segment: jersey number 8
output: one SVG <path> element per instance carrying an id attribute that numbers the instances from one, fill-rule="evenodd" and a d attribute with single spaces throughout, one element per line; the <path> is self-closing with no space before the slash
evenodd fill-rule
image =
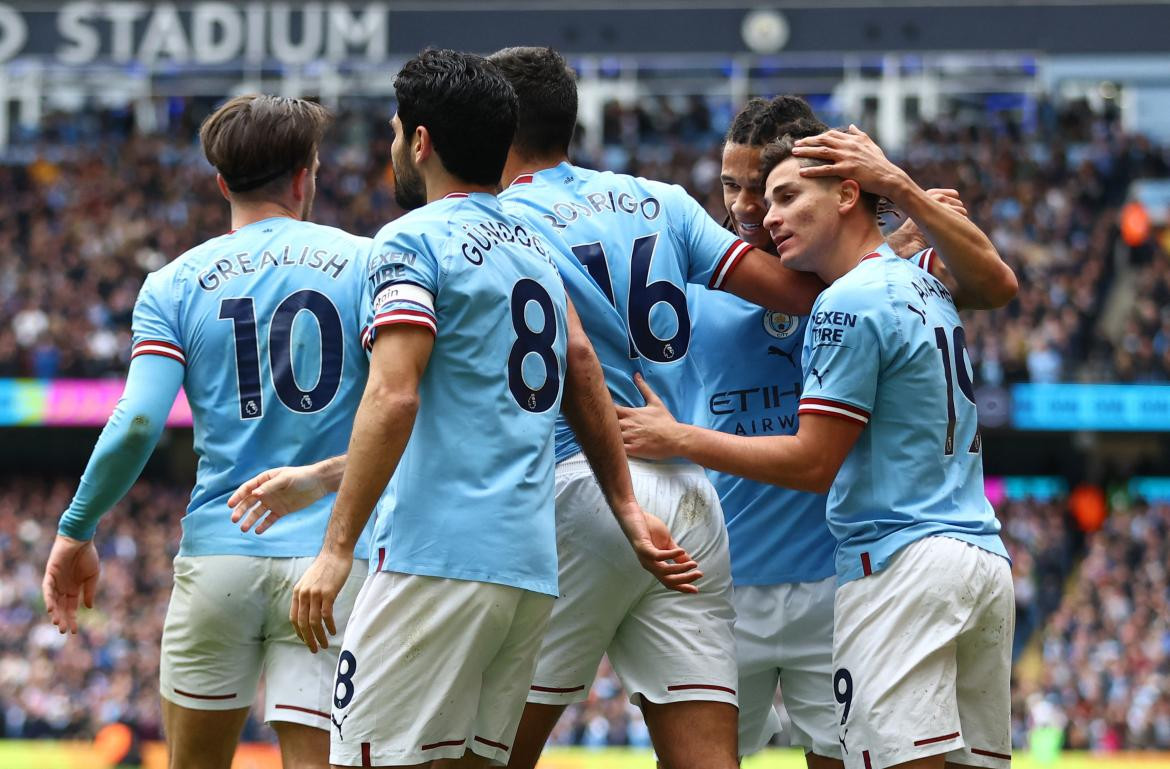
<path id="1" fill-rule="evenodd" d="M 553 348 L 557 335 L 556 315 L 551 297 L 539 283 L 531 279 L 522 279 L 514 285 L 511 296 L 511 318 L 516 337 L 508 358 L 508 386 L 513 398 L 522 409 L 535 413 L 547 411 L 556 402 L 560 389 L 560 376 L 559 363 Z M 525 380 L 523 372 L 524 362 L 533 353 L 541 359 L 545 372 L 545 379 L 539 388 L 533 388 Z M 526 311 L 530 303 L 535 303 L 541 310 L 543 321 L 539 331 L 534 331 L 527 322 Z"/>

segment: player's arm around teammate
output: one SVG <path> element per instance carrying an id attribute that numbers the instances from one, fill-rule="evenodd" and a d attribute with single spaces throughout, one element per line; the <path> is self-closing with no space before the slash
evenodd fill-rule
<path id="1" fill-rule="evenodd" d="M 708 468 L 754 480 L 812 493 L 827 493 L 845 458 L 865 427 L 862 423 L 813 414 L 801 414 L 797 434 L 789 436 L 739 436 L 678 422 L 654 393 L 639 376 L 636 381 L 647 402 L 647 406 L 639 409 L 617 407 L 625 448 L 630 455 L 652 459 L 663 459 L 679 456 Z"/>
<path id="2" fill-rule="evenodd" d="M 426 328 L 401 324 L 384 328 L 374 342 L 367 385 L 357 412 L 348 451 L 344 478 L 341 483 L 320 554 L 295 586 L 289 615 L 298 635 L 312 652 L 329 647 L 329 636 L 338 634 L 332 607 L 352 567 L 355 546 L 378 500 L 394 472 L 410 437 L 419 404 L 419 385 L 434 344 L 434 335 Z"/>
<path id="3" fill-rule="evenodd" d="M 340 455 L 311 465 L 273 468 L 258 474 L 241 485 L 229 498 L 227 504 L 232 510 L 231 522 L 240 524 L 241 530 L 246 532 L 253 527 L 257 535 L 262 534 L 280 518 L 305 508 L 327 495 L 338 491 L 346 464 L 346 455 Z"/>
<path id="4" fill-rule="evenodd" d="M 562 409 L 577 437 L 610 507 L 643 567 L 667 587 L 682 592 L 699 592 L 694 584 L 702 575 L 696 564 L 674 539 L 663 521 L 643 510 L 635 497 L 629 467 L 611 397 L 605 383 L 601 365 L 570 301 L 569 307 L 569 337 L 567 371 Z"/>
<path id="5" fill-rule="evenodd" d="M 620 433 L 598 359 L 570 302 L 568 359 L 563 410 L 579 438 L 615 516 L 643 567 L 667 587 L 683 592 L 698 592 L 693 583 L 703 576 L 695 562 L 675 541 L 662 520 L 642 510 L 634 495 Z M 305 507 L 329 493 L 338 491 L 347 463 L 347 456 L 339 456 L 309 466 L 276 468 L 262 473 L 243 484 L 227 502 L 233 509 L 232 519 L 245 531 L 258 521 L 254 531 L 260 535 L 282 517 Z"/>
<path id="6" fill-rule="evenodd" d="M 815 413 L 802 413 L 797 434 L 790 436 L 741 437 L 678 422 L 640 377 L 637 382 L 648 402 L 645 409 L 618 408 L 625 447 L 631 455 L 657 459 L 679 456 L 714 470 L 799 490 L 826 493 L 865 424 Z M 832 131 L 795 141 L 790 156 L 820 162 L 799 167 L 801 179 L 842 178 L 851 182 L 842 189 L 859 196 L 863 191 L 890 199 L 912 218 L 934 243 L 951 268 L 955 305 L 979 306 L 1010 301 L 1018 287 L 1014 273 L 1002 260 L 987 236 L 960 212 L 919 188 L 902 169 L 890 162 L 868 136 L 852 125 L 848 132 Z M 763 222 L 780 248 L 809 249 L 816 238 L 815 226 L 799 220 L 795 200 L 801 198 L 798 185 L 779 184 L 766 195 L 770 208 Z"/>
<path id="7" fill-rule="evenodd" d="M 798 139 L 792 151 L 793 156 L 828 162 L 801 168 L 800 174 L 807 178 L 838 177 L 855 180 L 865 191 L 887 198 L 908 216 L 937 250 L 946 266 L 935 268 L 929 261 L 922 265 L 944 282 L 959 308 L 996 308 L 1007 304 L 1019 290 L 1015 274 L 1001 258 L 988 237 L 958 209 L 918 186 L 905 172 L 887 159 L 879 147 L 863 131 L 851 125 L 847 131 L 832 130 L 817 136 Z"/>

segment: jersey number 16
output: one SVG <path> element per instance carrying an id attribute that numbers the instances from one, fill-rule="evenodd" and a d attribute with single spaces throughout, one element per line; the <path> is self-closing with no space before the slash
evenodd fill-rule
<path id="1" fill-rule="evenodd" d="M 629 291 L 626 323 L 630 337 L 630 358 L 642 357 L 658 363 L 667 363 L 681 359 L 689 349 L 690 325 L 685 292 L 667 280 L 648 282 L 654 252 L 659 234 L 655 233 L 634 240 L 631 254 Z M 608 264 L 603 244 L 596 242 L 571 247 L 572 252 L 599 286 L 610 303 L 617 308 Z M 665 339 L 659 338 L 651 328 L 650 312 L 659 304 L 666 304 L 674 311 L 677 321 L 677 329 L 673 336 Z"/>

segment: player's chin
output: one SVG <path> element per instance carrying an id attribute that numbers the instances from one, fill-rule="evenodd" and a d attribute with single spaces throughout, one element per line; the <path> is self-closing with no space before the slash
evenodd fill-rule
<path id="1" fill-rule="evenodd" d="M 770 235 L 766 229 L 761 225 L 747 225 L 736 221 L 736 230 L 741 240 L 745 241 L 752 246 L 771 253 L 775 253 L 775 248 Z"/>
<path id="2" fill-rule="evenodd" d="M 782 265 L 790 269 L 800 271 L 810 271 L 812 266 L 801 250 L 793 247 L 794 245 L 790 241 L 786 241 L 778 250 L 778 255 Z"/>

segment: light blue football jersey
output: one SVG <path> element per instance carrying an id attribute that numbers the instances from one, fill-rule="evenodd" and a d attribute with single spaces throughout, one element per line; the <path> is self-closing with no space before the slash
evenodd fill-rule
<path id="1" fill-rule="evenodd" d="M 368 365 L 360 344 L 364 266 L 372 242 L 337 229 L 280 216 L 250 224 L 197 246 L 146 279 L 133 312 L 133 355 L 159 354 L 185 363 L 184 388 L 194 416 L 194 446 L 198 459 L 196 482 L 183 524 L 179 555 L 231 554 L 276 557 L 312 556 L 319 552 L 332 503 L 332 495 L 281 521 L 261 535 L 243 532 L 231 522 L 226 500 L 239 485 L 263 470 L 286 465 L 303 465 L 345 453 L 354 415 L 366 381 Z M 363 559 L 368 552 L 368 529 L 355 551 Z"/>
<path id="2" fill-rule="evenodd" d="M 808 317 L 769 311 L 733 295 L 692 285 L 687 291 L 692 325 L 691 352 L 699 373 L 702 386 L 685 394 L 692 402 L 693 423 L 727 433 L 746 436 L 791 435 L 797 431 L 797 408 L 802 389 L 801 349 Z M 768 585 L 821 580 L 833 576 L 836 542 L 826 523 L 826 497 L 749 480 L 708 469 L 708 475 L 720 496 L 728 531 L 733 582 L 737 585 Z"/>
<path id="3" fill-rule="evenodd" d="M 372 548 L 380 570 L 502 584 L 556 596 L 558 591 L 554 504 L 554 423 L 560 408 L 567 344 L 567 305 L 564 287 L 551 260 L 550 248 L 529 224 L 507 215 L 494 195 L 476 193 L 455 195 L 429 204 L 387 225 L 376 236 L 367 271 L 366 301 L 371 345 L 380 328 L 399 323 L 415 324 L 435 332 L 434 347 L 420 385 L 420 403 L 413 431 L 395 474 L 380 501 Z"/>
<path id="4" fill-rule="evenodd" d="M 551 237 L 560 237 L 562 247 L 554 251 L 554 259 L 570 297 L 601 362 L 607 384 L 616 404 L 628 406 L 645 405 L 632 377 L 639 371 L 674 414 L 684 407 L 683 393 L 698 386 L 697 373 L 690 356 L 691 328 L 684 289 L 689 282 L 720 288 L 750 247 L 712 219 L 682 187 L 619 174 L 585 169 L 566 163 L 519 178 L 499 196 L 509 212 L 532 219 Z M 581 450 L 563 417 L 557 423 L 556 457 L 559 462 Z"/>
<path id="5" fill-rule="evenodd" d="M 930 536 L 946 536 L 964 541 L 1006 558 L 994 512 L 984 493 L 980 436 L 964 330 L 948 289 L 911 260 L 902 260 L 885 244 L 825 290 L 815 302 L 802 353 L 806 377 L 798 413 L 830 415 L 867 425 L 841 467 L 828 495 L 828 522 L 838 544 L 836 563 L 839 584 L 879 571 L 903 547 Z"/>

